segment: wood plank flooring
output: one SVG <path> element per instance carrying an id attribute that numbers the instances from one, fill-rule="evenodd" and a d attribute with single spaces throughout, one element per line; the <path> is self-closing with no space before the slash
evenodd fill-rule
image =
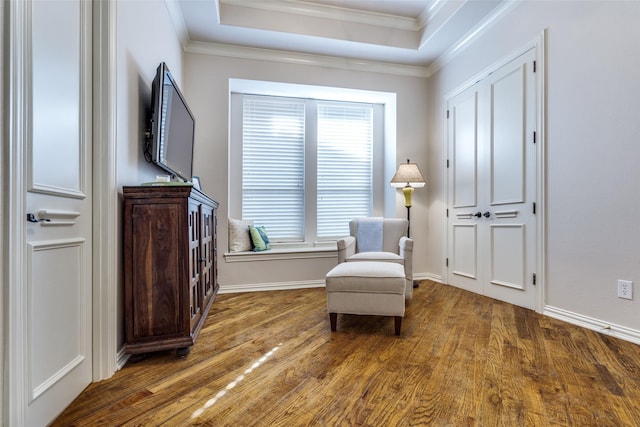
<path id="1" fill-rule="evenodd" d="M 189 356 L 181 360 L 172 352 L 158 352 L 137 363 L 130 362 L 110 379 L 90 385 L 55 422 L 55 426 L 409 426 L 640 426 L 640 346 L 548 318 L 527 310 L 437 283 L 423 280 L 406 312 L 400 337 L 394 335 L 393 318 L 338 315 L 337 332 L 330 332 L 324 288 L 284 291 L 218 295 L 199 337 Z"/>

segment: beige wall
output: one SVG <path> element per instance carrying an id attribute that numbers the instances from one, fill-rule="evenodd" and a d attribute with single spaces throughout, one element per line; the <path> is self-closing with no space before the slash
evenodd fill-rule
<path id="1" fill-rule="evenodd" d="M 120 1 L 116 3 L 117 17 L 116 64 L 117 68 L 116 89 L 117 179 L 118 187 L 134 185 L 154 180 L 156 175 L 162 171 L 156 167 L 146 163 L 143 156 L 142 146 L 151 100 L 151 84 L 158 66 L 162 61 L 166 62 L 175 78 L 182 82 L 182 50 L 164 2 L 157 2 L 158 7 L 149 7 L 149 2 L 137 1 Z M 116 219 L 119 231 L 117 235 L 119 285 L 117 290 L 118 296 L 118 344 L 124 344 L 124 332 L 122 260 L 122 218 L 120 214 Z M 118 212 L 122 212 L 121 203 Z"/>
<path id="2" fill-rule="evenodd" d="M 442 161 L 445 133 L 444 96 L 475 75 L 536 37 L 546 28 L 547 99 L 546 134 L 546 187 L 547 239 L 546 255 L 547 271 L 545 283 L 546 308 L 566 310 L 574 320 L 622 326 L 640 331 L 640 246 L 640 228 L 636 225 L 640 214 L 640 169 L 637 162 L 640 157 L 640 98 L 638 41 L 640 37 L 640 3 L 595 1 L 559 2 L 524 1 L 466 50 L 429 79 L 429 105 L 427 137 L 429 144 L 427 171 L 432 187 L 430 195 L 428 228 L 438 230 L 444 222 L 444 170 Z M 444 246 L 444 233 L 431 232 L 427 245 L 427 271 L 444 274 L 440 263 Z M 616 279 L 634 280 L 637 295 L 633 301 L 617 299 Z"/>
<path id="3" fill-rule="evenodd" d="M 200 176 L 204 190 L 221 204 L 218 229 L 218 245 L 222 254 L 227 248 L 228 187 L 227 183 L 228 161 L 228 115 L 229 93 L 228 82 L 230 78 L 339 87 L 397 93 L 397 161 L 403 161 L 408 158 L 422 166 L 427 162 L 426 79 L 320 67 L 188 53 L 185 57 L 185 93 L 190 106 L 196 117 L 196 137 L 194 173 Z M 222 291 L 226 287 L 239 285 L 272 284 L 324 280 L 324 275 L 336 263 L 336 259 L 288 260 L 229 263 L 220 254 L 219 261 L 219 279 Z M 415 252 L 414 271 L 418 274 L 427 270 L 426 249 L 430 231 L 426 220 L 429 183 L 426 188 L 415 190 L 412 211 L 412 236 L 415 241 Z M 406 217 L 406 211 L 398 191 L 397 206 L 397 216 Z"/>
<path id="4" fill-rule="evenodd" d="M 219 269 L 221 287 L 247 284 L 319 281 L 333 264 L 332 259 L 241 263 L 226 263 L 222 255 L 227 247 L 228 78 L 236 78 L 352 88 L 397 93 L 398 111 L 397 136 L 397 162 L 409 157 L 418 163 L 427 177 L 427 187 L 415 191 L 412 212 L 412 236 L 416 240 L 414 271 L 422 276 L 447 277 L 443 262 L 445 243 L 444 95 L 547 30 L 546 47 L 547 80 L 546 153 L 547 184 L 545 206 L 547 217 L 545 253 L 547 270 L 544 282 L 547 307 L 565 310 L 577 319 L 619 325 L 640 336 L 640 288 L 639 254 L 640 230 L 635 221 L 640 215 L 639 167 L 640 105 L 640 58 L 637 54 L 637 42 L 640 38 L 640 3 L 595 1 L 557 2 L 522 1 L 508 15 L 429 79 L 188 53 L 183 54 L 164 5 L 149 9 L 144 2 L 118 2 L 117 92 L 118 183 L 123 186 L 151 180 L 159 170 L 143 161 L 141 149 L 144 113 L 150 101 L 150 84 L 159 61 L 166 61 L 178 80 L 196 117 L 195 173 L 200 175 L 204 190 L 221 204 L 218 227 L 220 252 Z M 616 279 L 634 280 L 637 294 L 632 302 L 616 298 Z M 398 193 L 397 217 L 407 214 Z"/>

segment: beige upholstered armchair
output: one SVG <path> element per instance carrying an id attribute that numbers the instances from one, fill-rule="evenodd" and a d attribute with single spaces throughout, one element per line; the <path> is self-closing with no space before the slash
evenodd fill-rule
<path id="1" fill-rule="evenodd" d="M 400 263 L 404 266 L 406 284 L 405 299 L 411 299 L 413 292 L 413 240 L 407 237 L 408 223 L 407 219 L 373 217 L 375 218 L 358 218 L 350 221 L 350 236 L 344 238 L 337 241 L 338 257 L 338 263 L 361 261 L 379 261 Z"/>

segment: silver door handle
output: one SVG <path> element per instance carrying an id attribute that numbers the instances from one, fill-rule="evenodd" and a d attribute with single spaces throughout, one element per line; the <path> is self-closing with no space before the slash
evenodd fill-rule
<path id="1" fill-rule="evenodd" d="M 76 218 L 80 216 L 80 212 L 54 209 L 41 209 L 34 213 L 27 213 L 27 221 L 34 223 L 42 223 L 42 225 L 53 226 L 70 226 L 76 224 Z"/>
<path id="2" fill-rule="evenodd" d="M 36 217 L 36 215 L 32 213 L 27 213 L 27 221 L 30 222 L 36 223 L 41 222 L 49 222 L 52 221 L 48 218 L 40 218 Z"/>

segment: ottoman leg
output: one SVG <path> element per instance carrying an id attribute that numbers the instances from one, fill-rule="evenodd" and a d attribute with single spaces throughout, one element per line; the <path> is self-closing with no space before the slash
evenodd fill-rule
<path id="1" fill-rule="evenodd" d="M 335 332 L 336 331 L 337 317 L 337 313 L 329 313 L 331 331 Z"/>
<path id="2" fill-rule="evenodd" d="M 402 317 L 400 316 L 396 316 L 394 317 L 395 323 L 395 335 L 399 336 L 400 334 L 401 329 Z"/>

